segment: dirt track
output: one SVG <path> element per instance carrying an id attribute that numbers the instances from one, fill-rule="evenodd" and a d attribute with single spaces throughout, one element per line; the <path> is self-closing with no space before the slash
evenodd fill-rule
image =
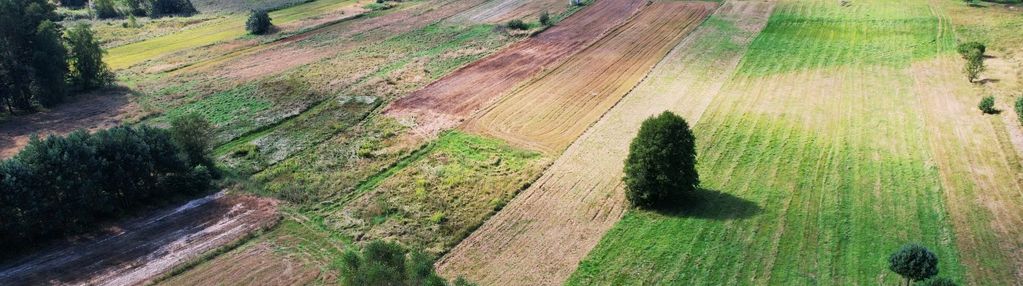
<path id="1" fill-rule="evenodd" d="M 743 32 L 733 35 L 706 25 L 699 28 L 686 38 L 657 65 L 643 82 L 574 143 L 531 187 L 520 194 L 505 208 L 457 246 L 437 263 L 438 270 L 447 277 L 464 276 L 485 284 L 559 284 L 571 274 L 580 260 L 596 245 L 606 231 L 618 221 L 625 209 L 621 186 L 620 175 L 628 144 L 644 118 L 670 108 L 691 120 L 697 119 L 737 65 L 746 49 L 737 49 L 710 59 L 700 52 L 719 44 L 745 47 L 764 25 L 773 6 L 772 2 L 727 1 L 713 16 L 735 22 Z"/>
<path id="2" fill-rule="evenodd" d="M 559 0 L 504 0 L 502 1 L 490 1 L 471 10 L 466 11 L 451 18 L 451 22 L 487 23 L 494 23 L 501 24 L 513 19 L 520 19 L 528 22 L 536 19 L 528 19 L 539 15 L 542 11 L 546 11 L 552 15 L 565 11 L 568 6 L 567 1 Z"/>
<path id="3" fill-rule="evenodd" d="M 30 256 L 0 265 L 0 285 L 82 284 L 95 285 L 138 285 L 147 283 L 180 264 L 196 258 L 206 252 L 239 239 L 255 230 L 268 227 L 276 223 L 279 218 L 276 212 L 276 200 L 244 196 L 225 195 L 219 193 L 191 201 L 179 207 L 166 210 L 116 226 L 110 227 L 107 234 L 77 242 L 54 246 Z"/>
<path id="4" fill-rule="evenodd" d="M 645 8 L 628 23 L 612 32 L 605 38 L 574 56 L 549 74 L 506 97 L 466 124 L 465 129 L 503 139 L 515 145 L 522 146 L 549 153 L 559 153 L 595 122 L 641 81 L 648 72 L 687 34 L 696 28 L 718 6 L 711 2 L 656 2 Z"/>
<path id="5" fill-rule="evenodd" d="M 16 116 L 0 122 L 0 159 L 12 157 L 27 143 L 32 134 L 38 134 L 42 137 L 53 134 L 62 135 L 80 129 L 92 130 L 109 128 L 118 125 L 129 113 L 138 108 L 134 103 L 130 103 L 126 91 L 116 91 L 106 95 L 84 95 L 66 102 L 51 110 L 32 114 Z"/>
<path id="6" fill-rule="evenodd" d="M 497 99 L 503 94 L 541 73 L 545 70 L 552 69 L 574 54 L 597 41 L 607 33 L 625 22 L 644 5 L 645 1 L 623 0 L 601 0 L 564 20 L 557 25 L 525 41 L 518 43 L 495 54 L 456 71 L 424 88 L 394 102 L 385 110 L 386 114 L 395 117 L 407 117 L 416 119 L 418 125 L 417 132 L 428 134 L 452 127 L 473 113 Z"/>

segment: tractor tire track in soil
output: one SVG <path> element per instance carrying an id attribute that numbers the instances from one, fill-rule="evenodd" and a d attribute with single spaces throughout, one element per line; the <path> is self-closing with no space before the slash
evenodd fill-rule
<path id="1" fill-rule="evenodd" d="M 695 123 L 711 100 L 735 69 L 748 44 L 764 26 L 773 8 L 773 2 L 756 2 L 728 1 L 711 16 L 733 22 L 741 31 L 732 33 L 710 25 L 702 25 L 682 41 L 652 70 L 646 79 L 584 134 L 532 185 L 437 263 L 439 273 L 449 277 L 464 276 L 486 284 L 529 282 L 535 284 L 559 284 L 574 271 L 578 263 L 601 238 L 621 217 L 625 209 L 620 176 L 629 141 L 638 130 L 641 120 L 670 108 Z M 743 47 L 710 58 L 703 52 L 720 44 Z"/>
<path id="2" fill-rule="evenodd" d="M 108 229 L 109 234 L 104 234 L 78 242 L 70 242 L 52 247 L 29 256 L 0 265 L 0 285 L 84 284 L 91 285 L 138 285 L 150 283 L 155 278 L 181 264 L 200 257 L 204 253 L 236 241 L 257 230 L 272 227 L 279 219 L 276 200 L 246 196 L 225 195 L 221 192 L 202 198 L 193 200 L 179 207 L 158 212 Z"/>
<path id="3" fill-rule="evenodd" d="M 600 41 L 570 58 L 567 62 L 538 80 L 516 91 L 468 122 L 464 128 L 470 131 L 503 139 L 513 144 L 549 153 L 559 153 L 603 115 L 643 79 L 651 69 L 687 34 L 698 26 L 713 10 L 718 4 L 710 2 L 656 2 L 644 9 L 625 25 L 620 27 Z"/>
<path id="4" fill-rule="evenodd" d="M 414 119 L 417 125 L 415 132 L 421 134 L 432 134 L 455 126 L 464 119 L 522 83 L 562 63 L 572 55 L 596 42 L 609 32 L 624 23 L 643 7 L 643 1 L 625 0 L 601 0 L 567 18 L 555 26 L 525 41 L 513 45 L 495 54 L 456 71 L 424 88 L 394 102 L 385 109 L 385 114 L 393 117 Z"/>

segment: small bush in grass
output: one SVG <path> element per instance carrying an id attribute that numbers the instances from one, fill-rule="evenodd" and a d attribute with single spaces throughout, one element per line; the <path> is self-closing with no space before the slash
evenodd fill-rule
<path id="1" fill-rule="evenodd" d="M 93 10 L 97 18 L 104 19 L 118 17 L 118 13 L 112 0 L 95 0 L 91 2 Z"/>
<path id="2" fill-rule="evenodd" d="M 550 26 L 552 23 L 549 13 L 546 11 L 544 11 L 540 14 L 539 19 L 539 23 L 544 26 Z"/>
<path id="3" fill-rule="evenodd" d="M 978 78 L 980 73 L 985 70 L 985 66 L 983 60 L 983 53 L 979 50 L 974 49 L 968 52 L 966 56 L 966 63 L 964 69 L 965 74 L 967 75 L 968 79 L 971 83 L 975 82 Z"/>
<path id="4" fill-rule="evenodd" d="M 639 207 L 653 207 L 678 200 L 686 194 L 694 192 L 699 184 L 699 177 L 695 168 L 696 164 L 695 137 L 684 119 L 670 112 L 666 111 L 658 116 L 647 119 L 642 124 L 637 136 L 631 143 L 629 153 L 625 163 L 625 175 L 626 195 L 632 205 Z"/>
<path id="5" fill-rule="evenodd" d="M 957 47 L 957 51 L 965 60 L 970 53 L 974 51 L 978 51 L 982 56 L 986 51 L 986 47 L 983 43 L 975 42 L 970 42 L 962 43 Z"/>
<path id="6" fill-rule="evenodd" d="M 252 10 L 246 23 L 246 27 L 247 31 L 251 34 L 258 35 L 262 35 L 267 34 L 270 30 L 272 26 L 271 19 L 268 14 L 266 10 Z"/>
<path id="7" fill-rule="evenodd" d="M 932 277 L 938 274 L 938 259 L 935 254 L 925 247 L 915 244 L 907 244 L 891 255 L 889 259 L 889 269 L 894 272 L 905 278 L 908 286 L 914 281 L 921 281 Z"/>
<path id="8" fill-rule="evenodd" d="M 342 285 L 424 285 L 445 286 L 450 284 L 437 275 L 433 266 L 433 260 L 427 255 L 417 251 L 410 251 L 395 243 L 377 240 L 369 243 L 359 252 L 348 250 L 335 265 L 340 268 Z M 460 278 L 454 285 L 471 285 Z"/>
<path id="9" fill-rule="evenodd" d="M 1017 98 L 1015 102 L 1014 108 L 1017 114 L 1017 117 L 1021 125 L 1023 125 L 1023 96 L 1022 96 L 1018 98 Z"/>
<path id="10" fill-rule="evenodd" d="M 521 30 L 525 30 L 529 29 L 529 28 L 528 24 L 527 24 L 521 20 L 517 19 L 515 19 L 510 21 L 505 25 L 509 28 L 512 29 Z"/>
<path id="11" fill-rule="evenodd" d="M 994 114 L 998 111 L 994 108 L 995 100 L 993 96 L 987 96 L 983 98 L 982 99 L 978 105 L 978 107 L 983 113 L 988 114 Z"/>
<path id="12" fill-rule="evenodd" d="M 951 279 L 944 277 L 936 277 L 934 278 L 922 281 L 916 285 L 920 286 L 958 286 L 958 284 L 956 283 Z"/>

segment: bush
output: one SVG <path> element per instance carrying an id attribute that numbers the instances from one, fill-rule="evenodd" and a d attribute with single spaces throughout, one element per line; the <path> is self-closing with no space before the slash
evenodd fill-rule
<path id="1" fill-rule="evenodd" d="M 979 52 L 982 56 L 986 51 L 986 47 L 984 44 L 977 42 L 968 42 L 960 44 L 957 48 L 957 52 L 965 59 L 967 58 L 969 54 L 975 51 Z"/>
<path id="2" fill-rule="evenodd" d="M 166 15 L 191 15 L 197 13 L 197 11 L 189 0 L 151 0 L 145 10 L 150 17 L 158 17 Z"/>
<path id="3" fill-rule="evenodd" d="M 251 34 L 258 35 L 262 35 L 267 34 L 270 30 L 272 26 L 271 19 L 268 14 L 265 10 L 255 10 L 251 11 L 250 15 L 246 23 L 246 27 L 247 31 Z"/>
<path id="4" fill-rule="evenodd" d="M 191 165 L 200 165 L 212 167 L 213 163 L 208 154 L 211 148 L 211 133 L 213 129 L 213 125 L 205 118 L 197 113 L 189 113 L 171 119 L 169 131 L 170 136 L 177 146 L 183 152 L 186 161 Z"/>
<path id="5" fill-rule="evenodd" d="M 639 207 L 652 207 L 665 203 L 676 201 L 686 194 L 694 192 L 699 184 L 699 177 L 695 168 L 696 164 L 695 138 L 685 120 L 670 112 L 666 111 L 658 116 L 647 119 L 642 124 L 637 136 L 631 143 L 629 154 L 625 162 L 625 175 L 626 195 L 632 205 Z"/>
<path id="6" fill-rule="evenodd" d="M 549 26 L 552 24 L 550 16 L 548 12 L 546 11 L 544 11 L 540 14 L 539 19 L 539 23 L 544 26 Z"/>
<path id="7" fill-rule="evenodd" d="M 983 98 L 982 99 L 978 105 L 978 107 L 983 113 L 988 114 L 996 114 L 998 111 L 994 108 L 995 100 L 993 96 L 987 96 Z"/>
<path id="8" fill-rule="evenodd" d="M 58 3 L 63 7 L 75 8 L 79 8 L 83 7 L 86 3 L 86 1 L 84 0 L 59 0 Z"/>
<path id="9" fill-rule="evenodd" d="M 72 28 L 66 35 L 67 44 L 70 48 L 68 61 L 70 66 L 70 81 L 75 90 L 84 91 L 90 90 L 108 85 L 112 80 L 113 76 L 109 71 L 102 58 L 104 52 L 90 27 L 83 23 L 79 23 Z"/>
<path id="10" fill-rule="evenodd" d="M 908 244 L 903 246 L 897 251 L 890 256 L 889 261 L 890 265 L 888 269 L 902 276 L 910 283 L 913 281 L 920 281 L 937 275 L 938 271 L 938 260 L 937 256 L 926 248 L 916 244 Z"/>
<path id="11" fill-rule="evenodd" d="M 434 285 L 441 286 L 448 285 L 447 281 L 437 275 L 434 268 L 432 259 L 421 252 L 411 252 L 395 243 L 376 240 L 371 242 L 364 247 L 361 253 L 351 250 L 346 251 L 336 264 L 340 268 L 342 285 Z M 455 285 L 467 285 L 463 278 Z"/>
<path id="12" fill-rule="evenodd" d="M 956 283 L 951 279 L 943 277 L 936 277 L 934 278 L 922 281 L 916 285 L 920 286 L 958 286 L 958 284 Z"/>
<path id="13" fill-rule="evenodd" d="M 521 20 L 517 19 L 516 19 L 509 21 L 505 26 L 511 29 L 522 30 L 528 30 L 529 28 L 528 24 L 527 24 Z"/>
<path id="14" fill-rule="evenodd" d="M 983 60 L 983 53 L 979 50 L 971 50 L 966 56 L 966 63 L 964 71 L 968 78 L 971 83 L 976 81 L 980 73 L 985 70 L 985 66 Z"/>
<path id="15" fill-rule="evenodd" d="M 1019 121 L 1022 126 L 1023 124 L 1023 96 L 1017 98 L 1015 102 L 1014 108 L 1017 114 L 1018 121 Z"/>
<path id="16" fill-rule="evenodd" d="M 93 10 L 97 18 L 103 19 L 112 18 L 118 17 L 119 15 L 116 9 L 116 7 L 112 0 L 91 0 Z"/>
<path id="17" fill-rule="evenodd" d="M 122 126 L 90 134 L 82 129 L 65 136 L 51 136 L 44 140 L 34 137 L 24 149 L 13 158 L 0 162 L 0 214 L 4 218 L 0 223 L 0 248 L 30 246 L 43 239 L 52 238 L 83 232 L 103 219 L 119 216 L 153 202 L 180 194 L 193 194 L 207 190 L 210 185 L 210 176 L 207 167 L 187 165 L 167 131 L 150 127 L 126 127 Z"/>

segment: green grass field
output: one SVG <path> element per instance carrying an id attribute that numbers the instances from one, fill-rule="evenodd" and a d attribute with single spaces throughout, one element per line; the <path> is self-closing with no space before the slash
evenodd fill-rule
<path id="1" fill-rule="evenodd" d="M 852 7 L 841 7 L 837 1 L 780 0 L 764 31 L 754 40 L 738 69 L 694 128 L 697 138 L 703 191 L 693 197 L 700 203 L 674 211 L 630 211 L 590 254 L 570 280 L 571 285 L 668 284 L 703 285 L 740 284 L 805 285 L 895 284 L 901 278 L 888 270 L 886 258 L 903 243 L 916 242 L 931 248 L 940 258 L 940 275 L 962 282 L 966 279 L 937 168 L 933 165 L 922 114 L 916 99 L 922 95 L 911 92 L 914 76 L 907 71 L 912 62 L 950 53 L 954 45 L 948 25 L 923 2 L 854 1 Z"/>

